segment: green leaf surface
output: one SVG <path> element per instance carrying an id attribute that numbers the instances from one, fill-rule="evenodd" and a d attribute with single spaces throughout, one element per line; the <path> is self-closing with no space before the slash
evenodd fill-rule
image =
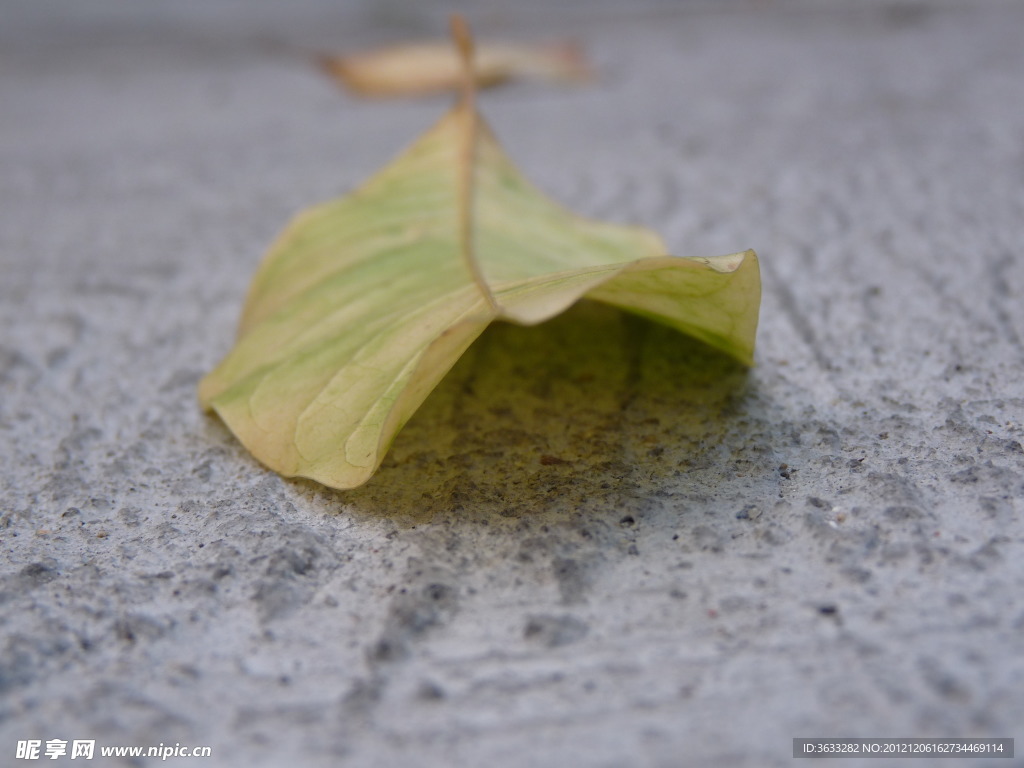
<path id="1" fill-rule="evenodd" d="M 759 272 L 754 251 L 709 258 L 670 257 L 660 239 L 648 230 L 582 219 L 549 200 L 521 176 L 477 114 L 471 98 L 465 98 L 412 146 L 355 192 L 299 214 L 270 249 L 252 281 L 235 347 L 200 384 L 201 405 L 216 412 L 259 461 L 285 476 L 303 476 L 338 489 L 354 488 L 371 478 L 398 431 L 476 337 L 495 319 L 533 325 L 558 314 L 583 297 L 600 300 L 677 328 L 751 365 L 760 296 Z"/>

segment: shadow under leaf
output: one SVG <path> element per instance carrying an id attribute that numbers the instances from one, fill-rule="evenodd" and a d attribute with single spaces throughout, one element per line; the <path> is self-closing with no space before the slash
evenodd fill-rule
<path id="1" fill-rule="evenodd" d="M 363 487 L 342 493 L 323 489 L 350 510 L 420 520 L 433 519 L 435 515 L 519 517 L 568 509 L 622 507 L 624 498 L 670 493 L 684 475 L 706 473 L 699 483 L 716 483 L 716 464 L 727 463 L 732 450 L 728 442 L 751 389 L 747 369 L 730 358 L 678 332 L 600 303 L 584 301 L 559 317 L 533 328 L 496 323 L 473 345 L 403 429 L 375 477 Z"/>

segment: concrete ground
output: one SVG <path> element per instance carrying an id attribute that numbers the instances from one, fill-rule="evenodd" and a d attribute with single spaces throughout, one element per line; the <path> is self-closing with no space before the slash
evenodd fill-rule
<path id="1" fill-rule="evenodd" d="M 749 373 L 673 332 L 592 304 L 532 330 L 497 325 L 476 344 L 404 431 L 370 484 L 346 494 L 264 471 L 195 400 L 196 381 L 228 350 L 248 280 L 265 246 L 296 210 L 350 189 L 433 122 L 446 99 L 374 104 L 350 99 L 310 66 L 307 53 L 441 33 L 447 6 L 438 2 L 170 2 L 6 0 L 0 14 L 0 764 L 14 764 L 18 740 L 95 739 L 98 745 L 211 745 L 211 759 L 168 759 L 167 765 L 422 766 L 885 766 L 889 760 L 794 761 L 793 737 L 1016 737 L 1016 759 L 943 761 L 942 765 L 1024 765 L 1024 265 L 1024 5 L 1007 2 L 460 2 L 481 35 L 576 36 L 595 58 L 601 78 L 588 88 L 515 85 L 483 96 L 483 108 L 511 155 L 544 190 L 583 213 L 656 228 L 681 256 L 758 249 L 765 286 L 756 368 Z"/>

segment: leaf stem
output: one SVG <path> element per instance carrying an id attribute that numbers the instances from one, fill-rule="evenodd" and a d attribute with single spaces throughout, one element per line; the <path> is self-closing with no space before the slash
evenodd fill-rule
<path id="1" fill-rule="evenodd" d="M 474 44 L 469 25 L 461 15 L 453 14 L 450 23 L 451 35 L 461 63 L 461 91 L 457 109 L 464 123 L 464 139 L 460 161 L 459 210 L 459 231 L 462 254 L 467 267 L 475 283 L 484 295 L 491 309 L 498 312 L 498 304 L 483 274 L 475 252 L 475 185 L 476 153 L 479 128 L 479 117 L 476 107 L 476 81 L 474 65 Z"/>

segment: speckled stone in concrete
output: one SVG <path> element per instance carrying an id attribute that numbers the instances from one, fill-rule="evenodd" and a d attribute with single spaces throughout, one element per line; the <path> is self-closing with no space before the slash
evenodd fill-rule
<path id="1" fill-rule="evenodd" d="M 61 3 L 8 3 L 0 37 L 0 762 L 12 764 L 17 740 L 93 738 L 101 745 L 210 744 L 214 757 L 166 764 L 341 766 L 790 766 L 793 736 L 1011 736 L 1024 750 L 1024 264 L 1024 7 L 1010 3 L 677 3 L 464 4 L 482 34 L 576 35 L 594 55 L 602 77 L 586 89 L 513 86 L 484 96 L 483 107 L 514 159 L 548 192 L 583 213 L 653 226 L 683 255 L 758 249 L 766 285 L 756 368 L 749 373 L 673 332 L 592 304 L 532 330 L 497 325 L 475 345 L 402 434 L 377 477 L 347 494 L 267 473 L 195 401 L 195 382 L 228 349 L 247 282 L 263 249 L 295 210 L 348 190 L 434 121 L 445 100 L 369 104 L 350 100 L 310 67 L 304 52 L 440 31 L 445 9 L 435 3 Z"/>

